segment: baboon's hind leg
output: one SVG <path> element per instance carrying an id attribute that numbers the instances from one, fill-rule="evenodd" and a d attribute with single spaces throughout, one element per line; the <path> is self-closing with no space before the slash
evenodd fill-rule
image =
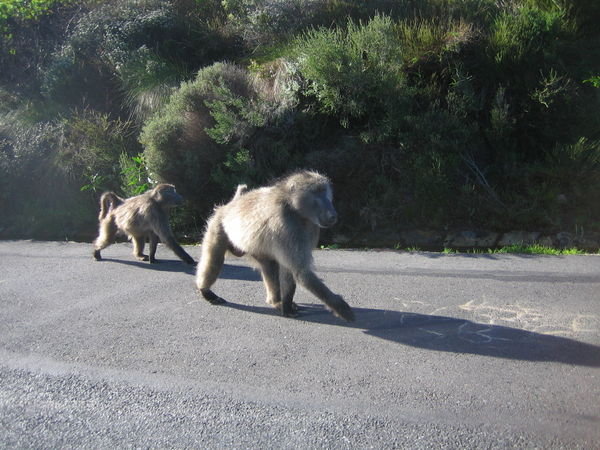
<path id="1" fill-rule="evenodd" d="M 296 284 L 292 272 L 283 266 L 280 265 L 279 274 L 280 294 L 282 307 L 281 307 L 283 315 L 290 316 L 297 315 L 300 308 L 293 300 L 294 294 L 295 296 Z"/>
<path id="2" fill-rule="evenodd" d="M 196 285 L 205 300 L 213 304 L 218 304 L 227 303 L 224 299 L 215 294 L 210 288 L 216 281 L 224 263 L 225 254 L 229 245 L 228 239 L 218 220 L 213 220 L 209 222 L 201 247 L 201 258 L 198 267 L 196 277 Z"/>
<path id="3" fill-rule="evenodd" d="M 110 219 L 105 220 L 101 221 L 99 229 L 99 235 L 94 242 L 94 248 L 93 257 L 98 261 L 102 260 L 101 254 L 101 250 L 109 246 L 114 241 L 118 229 L 114 221 Z"/>
<path id="4" fill-rule="evenodd" d="M 156 252 L 159 239 L 157 235 L 151 231 L 149 239 L 150 240 L 149 261 L 151 263 L 156 263 L 158 262 L 155 257 Z"/>
<path id="5" fill-rule="evenodd" d="M 281 288 L 279 274 L 280 276 L 280 267 L 276 260 L 269 259 L 257 259 L 258 263 L 259 263 L 262 277 L 266 290 L 266 303 L 271 305 L 283 313 L 283 315 L 288 315 L 292 312 L 288 310 L 284 310 L 283 304 L 281 300 Z"/>

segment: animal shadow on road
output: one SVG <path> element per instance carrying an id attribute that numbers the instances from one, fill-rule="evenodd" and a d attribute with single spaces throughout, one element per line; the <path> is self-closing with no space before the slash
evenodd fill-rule
<path id="1" fill-rule="evenodd" d="M 164 272 L 184 272 L 190 274 L 195 274 L 196 267 L 178 260 L 158 259 L 157 263 L 150 264 L 149 262 L 133 260 L 126 260 L 103 257 L 101 261 L 94 263 L 103 263 L 108 262 L 121 264 L 129 266 L 138 267 L 142 269 Z"/>
<path id="2" fill-rule="evenodd" d="M 380 309 L 360 308 L 353 308 L 357 321 L 347 324 L 336 318 L 322 305 L 302 305 L 299 314 L 295 320 L 331 325 L 346 326 L 362 330 L 366 334 L 397 343 L 431 350 L 528 361 L 544 361 L 595 367 L 600 367 L 600 347 L 560 336 L 548 335 L 506 326 L 485 324 L 459 318 Z M 255 306 L 227 303 L 230 308 L 262 314 L 276 315 L 280 313 L 268 306 Z"/>
<path id="3" fill-rule="evenodd" d="M 507 326 L 486 324 L 461 318 L 382 309 L 362 308 L 353 308 L 356 318 L 355 322 L 347 323 L 335 317 L 321 304 L 300 304 L 300 312 L 296 318 L 287 320 L 298 320 L 326 325 L 344 326 L 362 330 L 365 334 L 397 343 L 431 350 L 528 361 L 544 361 L 595 367 L 600 367 L 600 347 L 565 337 L 545 334 Z M 242 265 L 225 264 L 219 278 L 252 281 L 261 281 L 260 274 L 252 268 Z M 280 312 L 269 306 L 246 305 L 228 301 L 224 306 L 243 311 L 280 317 Z"/>
<path id="4" fill-rule="evenodd" d="M 103 257 L 102 262 L 108 262 L 122 264 L 130 266 L 137 267 L 148 270 L 163 272 L 186 272 L 184 273 L 195 275 L 196 271 L 196 267 L 185 263 L 179 260 L 171 259 L 159 259 L 156 264 L 151 264 L 147 262 L 134 260 L 125 260 Z M 223 279 L 230 279 L 252 281 L 261 281 L 260 274 L 255 270 L 249 267 L 241 265 L 224 264 L 223 270 L 220 276 Z"/>

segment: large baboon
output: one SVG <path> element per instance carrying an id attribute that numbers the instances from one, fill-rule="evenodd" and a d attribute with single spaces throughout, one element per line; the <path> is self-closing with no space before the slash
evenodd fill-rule
<path id="1" fill-rule="evenodd" d="M 332 203 L 332 189 L 328 178 L 316 172 L 300 171 L 282 179 L 271 186 L 247 191 L 244 186 L 239 187 L 234 198 L 228 203 L 216 208 L 213 215 L 209 220 L 201 248 L 201 259 L 197 269 L 196 284 L 204 298 L 212 304 L 226 303 L 224 299 L 216 295 L 211 289 L 219 274 L 224 262 L 224 257 L 227 250 L 237 256 L 248 255 L 256 262 L 261 271 L 267 294 L 267 303 L 273 305 L 286 316 L 294 315 L 299 307 L 292 301 L 297 282 L 319 298 L 336 315 L 348 321 L 355 319 L 352 310 L 342 297 L 333 293 L 315 274 L 312 268 L 312 249 L 317 245 L 320 229 L 332 226 L 337 220 L 337 214 Z"/>
<path id="2" fill-rule="evenodd" d="M 180 259 L 189 264 L 196 264 L 193 259 L 176 241 L 169 225 L 169 215 L 170 209 L 182 203 L 183 199 L 176 191 L 174 186 L 170 184 L 160 184 L 152 189 L 140 195 L 125 199 L 119 197 L 113 192 L 105 192 L 100 198 L 99 229 L 99 234 L 94 243 L 94 256 L 95 260 L 101 260 L 101 250 L 112 244 L 119 231 L 127 235 L 132 239 L 134 246 L 133 253 L 135 258 L 142 261 L 157 262 L 155 255 L 159 239 L 175 253 Z M 143 254 L 146 237 L 150 243 L 150 250 L 149 255 Z"/>

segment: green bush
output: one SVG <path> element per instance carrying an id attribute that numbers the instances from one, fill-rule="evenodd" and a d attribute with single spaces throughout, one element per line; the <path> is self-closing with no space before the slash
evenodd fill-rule
<path id="1" fill-rule="evenodd" d="M 587 226 L 600 223 L 600 140 L 592 141 L 582 138 L 571 144 L 558 144 L 548 152 L 544 160 L 532 167 L 532 179 L 539 180 L 543 187 L 547 202 L 542 208 L 551 212 L 549 227 L 568 229 L 573 229 L 577 226 Z"/>
<path id="2" fill-rule="evenodd" d="M 94 221 L 95 207 L 79 190 L 77 183 L 67 178 L 56 163 L 56 150 L 62 139 L 61 126 L 48 123 L 29 124 L 13 116 L 3 118 L 0 124 L 0 177 L 3 185 L 1 200 L 4 213 L 0 218 L 0 228 L 3 236 L 15 237 L 26 236 L 39 238 L 74 237 Z"/>
<path id="3" fill-rule="evenodd" d="M 290 86 L 289 80 L 280 75 L 271 80 L 265 80 L 238 66 L 226 63 L 218 63 L 201 70 L 194 81 L 183 83 L 178 91 L 173 94 L 168 105 L 145 125 L 141 138 L 145 151 L 145 155 L 151 177 L 176 184 L 183 194 L 196 204 L 203 214 L 210 210 L 214 203 L 230 196 L 239 181 L 250 182 L 266 179 L 275 160 L 280 160 L 279 169 L 283 171 L 290 160 L 277 154 L 276 145 L 260 145 L 266 139 L 264 130 L 273 127 L 286 117 L 286 112 L 294 107 L 293 92 L 281 85 Z"/>
<path id="4" fill-rule="evenodd" d="M 200 19 L 191 13 L 190 9 L 173 2 L 165 2 L 158 0 L 128 1 L 102 4 L 80 18 L 60 49 L 55 52 L 43 79 L 43 91 L 47 98 L 68 106 L 92 106 L 102 111 L 119 112 L 121 106 L 127 107 L 142 121 L 163 103 L 173 87 L 202 65 L 228 53 L 219 50 L 220 46 L 231 47 L 226 36 L 210 29 L 205 18 Z M 123 106 L 119 102 L 124 93 L 126 102 Z M 82 105 L 82 98 L 87 102 Z"/>
<path id="5" fill-rule="evenodd" d="M 31 2 L 26 2 L 19 0 L 5 0 L 0 3 L 0 68 L 0 84 L 8 90 L 34 99 L 39 92 L 40 83 L 39 79 L 49 61 L 49 56 L 62 41 L 65 29 L 71 21 L 86 9 L 87 2 L 78 2 L 76 6 L 72 0 L 46 0 Z"/>
<path id="6" fill-rule="evenodd" d="M 1 179 L 4 185 L 2 192 L 6 202 L 2 207 L 9 211 L 13 208 L 18 208 L 28 196 L 28 189 L 37 184 L 36 180 L 43 174 L 50 164 L 52 153 L 52 145 L 56 144 L 58 135 L 56 126 L 46 123 L 30 124 L 20 121 L 15 114 L 2 116 L 0 123 L 0 142 L 1 146 L 0 161 Z M 4 219 L 8 218 L 9 214 L 4 214 Z M 9 199 L 15 200 L 8 203 Z"/>
<path id="7" fill-rule="evenodd" d="M 56 150 L 56 164 L 66 177 L 78 181 L 101 177 L 105 182 L 96 188 L 100 190 L 117 190 L 120 184 L 119 165 L 119 158 L 122 153 L 134 153 L 138 147 L 131 137 L 132 127 L 131 123 L 118 120 L 111 120 L 107 115 L 88 110 L 80 112 L 75 112 L 71 118 L 62 122 L 62 138 Z"/>
<path id="8" fill-rule="evenodd" d="M 338 119 L 341 125 L 358 136 L 365 146 L 360 153 L 361 170 L 369 174 L 364 181 L 367 187 L 355 193 L 355 201 L 363 205 L 350 213 L 349 221 L 360 226 L 386 225 L 402 223 L 406 226 L 427 223 L 431 226 L 446 226 L 455 216 L 447 206 L 460 192 L 463 154 L 474 151 L 481 144 L 476 119 L 482 108 L 471 79 L 452 61 L 473 38 L 472 28 L 462 22 L 441 25 L 437 20 L 397 22 L 386 16 L 377 16 L 366 23 L 349 22 L 346 29 L 316 30 L 308 33 L 296 42 L 295 55 L 300 73 L 305 80 L 305 95 L 322 113 Z M 430 73 L 441 73 L 443 77 L 430 78 Z M 345 165 L 348 159 L 339 157 Z M 348 148 L 354 155 L 356 150 Z"/>
<path id="9" fill-rule="evenodd" d="M 342 2 L 333 2 L 326 0 L 224 0 L 223 6 L 228 19 L 226 24 L 242 37 L 246 46 L 252 49 L 267 45 L 275 45 L 312 26 L 329 25 L 334 18 L 330 13 L 333 4 Z M 343 9 L 347 9 L 346 4 Z"/>
<path id="10" fill-rule="evenodd" d="M 502 109 L 497 109 L 498 96 L 488 96 L 485 100 L 490 106 L 490 123 L 484 123 L 484 132 L 490 136 L 489 145 L 496 153 L 494 160 L 517 161 L 528 164 L 543 159 L 547 149 L 559 143 L 566 144 L 581 136 L 593 136 L 600 123 L 593 112 L 597 107 L 597 101 L 591 91 L 581 83 L 600 59 L 600 53 L 583 49 L 595 47 L 588 39 L 582 40 L 571 17 L 573 11 L 568 2 L 536 2 L 530 1 L 505 9 L 495 17 L 480 44 L 484 56 L 477 65 L 467 60 L 469 69 L 483 89 L 502 94 Z M 510 130 L 510 137 L 505 133 L 500 140 L 496 140 L 500 116 L 505 122 L 504 132 Z M 505 166 L 507 172 L 513 169 Z"/>
<path id="11" fill-rule="evenodd" d="M 90 236 L 96 226 L 97 204 L 100 194 L 106 190 L 129 193 L 122 189 L 120 155 L 137 153 L 141 149 L 132 134 L 132 124 L 118 120 L 113 121 L 103 114 L 87 110 L 73 113 L 71 118 L 32 125 L 29 121 L 15 114 L 4 117 L 0 124 L 0 178 L 2 182 L 2 198 L 7 214 L 0 219 L 0 227 L 13 232 L 18 229 L 36 237 L 65 237 Z"/>
<path id="12" fill-rule="evenodd" d="M 423 74 L 425 63 L 432 60 L 436 68 L 447 69 L 446 54 L 456 53 L 472 39 L 471 28 L 461 22 L 441 25 L 437 20 L 414 22 L 394 22 L 390 17 L 378 15 L 366 23 L 349 22 L 346 29 L 321 29 L 309 32 L 296 42 L 294 53 L 298 63 L 300 73 L 307 81 L 306 94 L 314 96 L 323 113 L 339 117 L 343 127 L 362 128 L 364 141 L 375 141 L 393 138 L 402 126 L 403 116 L 413 112 L 420 81 L 428 74 Z"/>
<path id="13" fill-rule="evenodd" d="M 395 113 L 405 96 L 410 96 L 410 92 L 403 90 L 405 80 L 401 71 L 402 51 L 396 27 L 389 17 L 378 16 L 364 25 L 348 22 L 348 29 L 322 29 L 310 31 L 296 42 L 294 51 L 300 72 L 307 81 L 306 93 L 315 97 L 318 105 L 323 113 L 339 117 L 342 125 L 347 127 L 361 121 L 367 120 L 366 129 L 375 129 L 386 124 L 386 116 Z M 380 133 L 385 136 L 388 126 Z"/>
<path id="14" fill-rule="evenodd" d="M 117 66 L 117 72 L 124 95 L 124 106 L 140 124 L 147 120 L 167 102 L 170 96 L 183 79 L 187 79 L 188 75 L 185 65 L 164 59 L 143 45 L 136 50 L 130 52 L 129 57 L 121 64 Z"/>
<path id="15" fill-rule="evenodd" d="M 143 193 L 151 188 L 150 179 L 147 170 L 147 165 L 143 153 L 133 156 L 131 156 L 125 153 L 121 153 L 119 160 L 121 179 L 121 189 L 125 197 L 132 197 Z"/>
<path id="16" fill-rule="evenodd" d="M 512 11 L 505 11 L 498 15 L 491 27 L 489 41 L 489 49 L 493 58 L 497 64 L 502 66 L 513 65 L 539 64 L 544 56 L 564 31 L 564 11 L 559 9 L 547 11 L 543 11 L 536 8 L 522 7 Z"/>
<path id="17" fill-rule="evenodd" d="M 9 33 L 0 44 L 0 171 L 0 201 L 20 195 L 24 199 L 0 225 L 11 221 L 13 229 L 46 230 L 40 223 L 53 224 L 59 235 L 94 221 L 98 193 L 108 188 L 132 196 L 156 181 L 174 182 L 189 202 L 174 215 L 177 227 L 199 230 L 215 204 L 228 199 L 239 181 L 255 187 L 298 167 L 318 169 L 333 177 L 341 220 L 337 230 L 349 232 L 372 229 L 483 227 L 501 230 L 509 228 L 599 228 L 598 173 L 600 38 L 596 23 L 600 16 L 600 3 L 593 0 L 376 0 L 364 3 L 335 0 L 144 0 L 72 2 L 45 0 L 34 4 L 4 2 L 22 9 L 41 7 L 41 14 L 2 16 L 8 10 L 0 8 L 0 22 Z"/>
<path id="18" fill-rule="evenodd" d="M 234 65 L 218 63 L 199 72 L 195 80 L 185 83 L 173 94 L 168 105 L 145 124 L 140 140 L 145 148 L 145 156 L 151 177 L 175 184 L 182 193 L 205 208 L 220 195 L 219 187 L 212 178 L 213 171 L 226 157 L 226 149 L 215 142 L 205 130 L 215 127 L 217 123 L 211 114 L 209 104 L 222 100 L 224 95 L 247 99 L 252 89 L 251 82 L 246 71 Z"/>

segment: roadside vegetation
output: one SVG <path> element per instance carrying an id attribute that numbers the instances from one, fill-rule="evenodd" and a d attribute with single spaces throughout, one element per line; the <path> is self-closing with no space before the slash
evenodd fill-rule
<path id="1" fill-rule="evenodd" d="M 580 249 L 574 248 L 565 248 L 561 249 L 549 247 L 537 244 L 530 245 L 516 244 L 495 249 L 488 249 L 486 253 L 493 254 L 518 254 L 541 255 L 552 255 L 556 256 L 561 255 L 569 255 L 586 254 L 586 252 Z M 478 251 L 471 251 L 472 253 L 476 253 Z"/>
<path id="2" fill-rule="evenodd" d="M 496 248 L 459 250 L 454 248 L 443 248 L 440 253 L 447 255 L 472 254 L 510 254 L 533 255 L 549 255 L 553 256 L 568 255 L 576 255 L 589 254 L 585 251 L 577 248 L 557 248 L 549 247 L 538 244 L 528 245 L 518 244 Z M 406 252 L 418 252 L 423 251 L 416 247 L 406 248 Z"/>
<path id="3" fill-rule="evenodd" d="M 415 228 L 568 231 L 600 232 L 600 27 L 600 2 L 593 0 L 382 0 L 359 2 L 332 0 L 42 0 L 35 2 L 5 0 L 0 5 L 0 237 L 90 239 L 95 232 L 98 196 L 107 189 L 128 196 L 143 192 L 155 181 L 173 182 L 188 201 L 173 217 L 174 230 L 197 239 L 213 206 L 230 198 L 238 182 L 255 187 L 296 168 L 314 168 L 332 177 L 340 220 L 337 230 L 344 233 Z"/>

